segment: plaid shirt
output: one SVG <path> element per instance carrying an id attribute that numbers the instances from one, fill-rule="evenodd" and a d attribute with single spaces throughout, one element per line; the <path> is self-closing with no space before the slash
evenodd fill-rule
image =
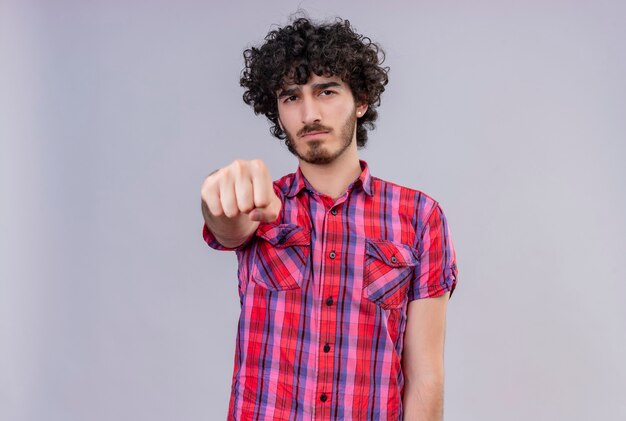
<path id="1" fill-rule="evenodd" d="M 408 301 L 438 296 L 455 289 L 457 276 L 455 253 L 444 214 L 436 201 L 422 192 L 399 186 L 371 176 L 366 163 L 361 160 L 362 174 L 337 200 L 315 192 L 299 170 L 274 182 L 274 187 L 282 202 L 281 214 L 275 223 L 261 223 L 255 234 L 236 250 L 239 264 L 238 276 L 241 307 L 228 420 L 398 420 L 402 418 L 402 397 L 404 381 L 401 360 Z M 222 250 L 232 250 L 219 244 L 205 225 L 202 233 L 209 246 Z"/>

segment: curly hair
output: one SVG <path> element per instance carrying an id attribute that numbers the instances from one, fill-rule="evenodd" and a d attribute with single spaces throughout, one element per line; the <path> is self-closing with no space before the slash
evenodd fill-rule
<path id="1" fill-rule="evenodd" d="M 349 85 L 356 102 L 360 104 L 369 104 L 366 113 L 357 120 L 356 138 L 358 148 L 364 147 L 367 141 L 367 131 L 374 128 L 374 122 L 378 116 L 376 108 L 380 103 L 380 98 L 388 81 L 389 68 L 381 66 L 385 58 L 383 50 L 368 38 L 355 32 L 349 21 L 338 18 L 333 23 L 315 24 L 306 18 L 298 18 L 291 24 L 268 33 L 262 46 L 249 48 L 244 51 L 245 67 L 242 71 L 240 85 L 246 89 L 243 95 L 244 102 L 253 107 L 255 114 L 264 114 L 273 124 L 270 130 L 273 136 L 285 140 L 286 135 L 279 125 L 276 93 L 285 83 L 306 84 L 312 72 L 320 76 L 337 76 Z"/>

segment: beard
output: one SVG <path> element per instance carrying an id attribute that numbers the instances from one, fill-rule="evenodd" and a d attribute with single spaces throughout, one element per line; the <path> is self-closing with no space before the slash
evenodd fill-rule
<path id="1" fill-rule="evenodd" d="M 353 140 L 357 119 L 355 112 L 351 112 L 341 128 L 339 135 L 340 144 L 338 149 L 334 152 L 330 151 L 324 145 L 324 141 L 320 140 L 315 140 L 309 141 L 302 145 L 305 150 L 301 151 L 297 148 L 294 140 L 294 136 L 288 131 L 284 130 L 286 136 L 285 143 L 289 151 L 303 161 L 310 164 L 321 165 L 329 164 L 339 157 L 349 147 Z M 334 130 L 319 124 L 305 125 L 296 135 L 301 136 L 307 133 L 317 131 L 326 131 L 331 135 Z"/>

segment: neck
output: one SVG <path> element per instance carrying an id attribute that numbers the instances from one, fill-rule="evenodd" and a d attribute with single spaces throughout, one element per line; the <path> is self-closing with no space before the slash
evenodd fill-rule
<path id="1" fill-rule="evenodd" d="M 323 165 L 311 164 L 300 160 L 299 165 L 302 173 L 311 185 L 317 192 L 328 196 L 334 199 L 338 198 L 345 193 L 349 185 L 358 178 L 362 171 L 360 165 L 355 142 L 353 144 L 331 163 Z"/>

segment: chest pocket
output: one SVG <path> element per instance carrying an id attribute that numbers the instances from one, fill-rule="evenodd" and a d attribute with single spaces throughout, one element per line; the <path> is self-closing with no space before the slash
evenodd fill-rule
<path id="1" fill-rule="evenodd" d="M 418 261 L 417 256 L 418 252 L 410 246 L 385 240 L 376 240 L 366 239 L 363 296 L 383 308 L 389 309 L 402 307 L 407 297 L 411 279 L 414 274 L 414 268 Z"/>
<path id="2" fill-rule="evenodd" d="M 251 276 L 255 283 L 269 290 L 278 291 L 300 288 L 308 267 L 310 248 L 310 231 L 294 224 L 281 224 L 277 225 L 261 224 L 257 230 L 257 243 L 251 270 Z"/>

